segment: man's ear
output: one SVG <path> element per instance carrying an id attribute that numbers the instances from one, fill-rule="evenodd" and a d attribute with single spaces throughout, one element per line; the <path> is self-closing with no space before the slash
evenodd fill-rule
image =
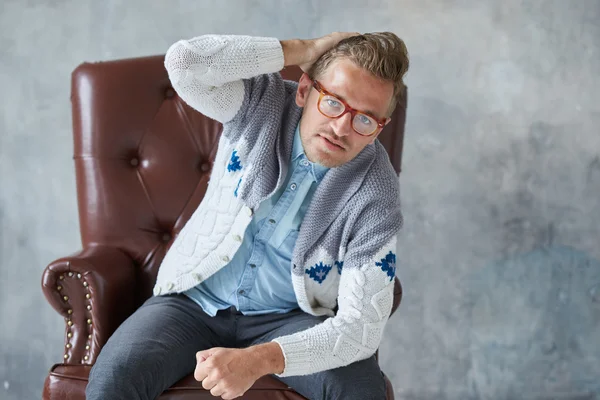
<path id="1" fill-rule="evenodd" d="M 303 73 L 299 81 L 298 88 L 296 94 L 296 104 L 300 107 L 304 107 L 307 101 L 307 99 L 312 87 L 312 81 L 310 77 L 309 77 L 307 73 Z"/>

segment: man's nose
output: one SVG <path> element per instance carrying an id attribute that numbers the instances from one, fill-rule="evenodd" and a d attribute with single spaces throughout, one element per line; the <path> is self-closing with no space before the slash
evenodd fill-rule
<path id="1" fill-rule="evenodd" d="M 352 116 L 350 111 L 339 118 L 333 120 L 332 127 L 336 136 L 341 137 L 348 136 L 351 132 L 353 130 L 352 125 Z"/>

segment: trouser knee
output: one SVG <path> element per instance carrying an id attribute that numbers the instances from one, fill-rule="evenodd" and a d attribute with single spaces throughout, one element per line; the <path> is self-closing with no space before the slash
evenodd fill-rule
<path id="1" fill-rule="evenodd" d="M 100 356 L 97 362 L 91 369 L 88 382 L 86 389 L 86 400 L 112 399 L 117 400 L 153 400 L 156 396 L 153 394 L 154 390 L 147 385 L 146 379 L 142 379 L 140 372 L 133 363 L 128 363 L 124 360 L 119 358 L 107 359 Z"/>

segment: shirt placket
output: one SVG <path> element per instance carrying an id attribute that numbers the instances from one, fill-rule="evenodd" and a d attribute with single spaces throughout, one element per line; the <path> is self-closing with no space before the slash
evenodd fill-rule
<path id="1" fill-rule="evenodd" d="M 248 297 L 252 290 L 257 275 L 258 269 L 264 261 L 266 246 L 275 230 L 291 204 L 297 192 L 297 188 L 309 171 L 309 164 L 307 160 L 302 157 L 295 169 L 285 189 L 280 198 L 265 219 L 255 237 L 251 255 L 246 264 L 239 284 L 236 290 L 236 297 L 239 310 L 247 311 L 251 310 L 251 306 Z"/>

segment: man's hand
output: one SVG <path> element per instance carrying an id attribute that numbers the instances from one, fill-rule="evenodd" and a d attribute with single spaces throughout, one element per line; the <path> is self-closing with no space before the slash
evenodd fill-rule
<path id="1" fill-rule="evenodd" d="M 299 65 L 304 72 L 308 72 L 313 63 L 327 51 L 335 46 L 342 40 L 349 37 L 355 36 L 361 34 L 356 32 L 334 32 L 330 34 L 319 38 L 308 40 L 285 40 L 281 42 L 284 54 L 284 65 Z"/>
<path id="2" fill-rule="evenodd" d="M 198 381 L 202 381 L 202 386 L 214 396 L 220 396 L 224 399 L 233 399 L 243 395 L 254 383 L 258 379 L 264 375 L 283 372 L 284 367 L 283 354 L 278 344 L 271 342 L 243 349 L 213 348 L 196 353 L 197 365 L 193 377 Z"/>

